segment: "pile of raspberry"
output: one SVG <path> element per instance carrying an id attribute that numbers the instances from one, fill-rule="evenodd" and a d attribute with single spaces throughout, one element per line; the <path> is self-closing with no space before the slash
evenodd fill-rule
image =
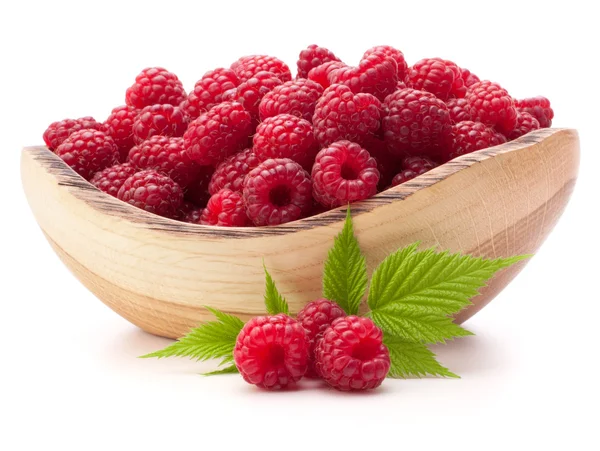
<path id="1" fill-rule="evenodd" d="M 276 57 L 261 55 L 244 56 L 229 66 L 207 72 L 188 94 L 176 75 L 160 67 L 144 69 L 125 93 L 125 105 L 116 107 L 103 123 L 89 117 L 53 122 L 44 133 L 44 143 L 78 173 L 104 192 L 149 212 L 177 220 L 213 226 L 268 226 L 286 223 L 369 197 L 383 190 L 408 181 L 456 157 L 507 142 L 539 128 L 550 127 L 554 113 L 547 98 L 538 97 L 516 100 L 496 82 L 481 81 L 476 75 L 450 61 L 438 58 L 425 58 L 408 67 L 402 52 L 386 45 L 368 49 L 357 66 L 348 66 L 327 49 L 313 44 L 300 52 L 295 79 L 287 65 Z"/>
<path id="2" fill-rule="evenodd" d="M 281 389 L 291 386 L 304 377 L 323 379 L 329 386 L 344 391 L 356 391 L 376 388 L 383 382 L 390 369 L 389 351 L 383 342 L 383 333 L 369 318 L 345 315 L 344 311 L 335 303 L 326 299 L 318 299 L 306 305 L 294 319 L 284 314 L 256 317 L 247 322 L 238 336 L 233 354 L 236 366 L 246 382 L 268 389 Z"/>

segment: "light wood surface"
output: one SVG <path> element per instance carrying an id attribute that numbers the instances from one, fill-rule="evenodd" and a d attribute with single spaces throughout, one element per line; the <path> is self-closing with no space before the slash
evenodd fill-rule
<path id="1" fill-rule="evenodd" d="M 37 221 L 54 250 L 79 280 L 109 307 L 134 324 L 151 333 L 167 337 L 180 337 L 200 322 L 212 317 L 202 306 L 208 305 L 246 318 L 264 313 L 263 296 L 264 287 L 263 260 L 295 313 L 306 303 L 320 296 L 323 261 L 343 223 L 345 209 L 341 208 L 289 224 L 266 228 L 219 228 L 182 223 L 153 215 L 121 202 L 101 192 L 77 175 L 46 147 L 28 147 L 23 150 L 21 167 L 24 190 Z M 515 141 L 458 158 L 407 183 L 352 206 L 356 232 L 370 271 L 390 252 L 419 240 L 423 247 L 432 246 L 490 258 L 535 252 L 549 234 L 565 208 L 576 181 L 579 159 L 578 132 L 568 129 L 544 129 L 529 134 Z M 474 305 L 459 314 L 456 321 L 466 320 L 493 299 L 518 273 L 526 261 L 502 272 L 473 300 Z"/>

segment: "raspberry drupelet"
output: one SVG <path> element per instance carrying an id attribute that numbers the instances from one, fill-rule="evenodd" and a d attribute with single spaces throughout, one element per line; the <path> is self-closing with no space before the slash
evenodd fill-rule
<path id="1" fill-rule="evenodd" d="M 283 82 L 291 81 L 292 77 L 291 72 L 288 66 L 281 60 L 275 57 L 266 55 L 248 55 L 240 58 L 229 67 L 235 72 L 241 82 L 245 82 L 250 79 L 256 76 L 259 72 L 264 71 L 269 72 L 279 79 Z"/>
<path id="2" fill-rule="evenodd" d="M 302 79 L 297 79 L 277 86 L 263 97 L 259 105 L 259 113 L 261 121 L 279 114 L 291 114 L 307 120 L 311 122 L 317 101 L 323 93 L 323 87 L 312 80 Z"/>
<path id="3" fill-rule="evenodd" d="M 473 84 L 469 89 L 466 98 L 470 106 L 470 113 L 473 120 L 495 128 L 502 133 L 507 133 L 516 126 L 517 118 L 517 111 L 513 99 L 506 90 L 496 83 L 488 81 L 483 81 Z"/>
<path id="4" fill-rule="evenodd" d="M 472 120 L 471 116 L 470 107 L 468 101 L 464 98 L 452 98 L 448 100 L 447 99 L 446 103 L 450 117 L 450 121 L 454 124 L 463 121 L 468 120 Z"/>
<path id="5" fill-rule="evenodd" d="M 188 125 L 188 118 L 179 107 L 175 107 L 169 104 L 155 104 L 142 109 L 136 117 L 134 121 L 132 130 L 134 143 L 138 144 L 154 135 L 158 135 L 179 137 L 183 135 Z"/>
<path id="6" fill-rule="evenodd" d="M 247 174 L 261 162 L 261 161 L 250 148 L 229 157 L 219 164 L 212 175 L 208 189 L 211 195 L 225 188 L 235 191 L 242 192 L 244 180 Z"/>
<path id="7" fill-rule="evenodd" d="M 127 179 L 118 191 L 117 198 L 136 207 L 158 215 L 170 218 L 176 217 L 183 200 L 183 193 L 180 187 L 173 180 L 166 176 L 153 170 L 145 170 L 136 173 Z"/>
<path id="8" fill-rule="evenodd" d="M 94 174 L 90 181 L 92 184 L 102 191 L 116 198 L 119 190 L 127 178 L 128 178 L 138 171 L 129 163 L 120 163 L 104 169 Z"/>
<path id="9" fill-rule="evenodd" d="M 49 149 L 53 151 L 73 133 L 83 129 L 93 129 L 101 131 L 104 131 L 102 123 L 97 122 L 93 117 L 88 116 L 76 119 L 66 119 L 51 123 L 45 131 L 43 135 L 44 142 Z"/>
<path id="10" fill-rule="evenodd" d="M 240 83 L 240 81 L 232 69 L 218 68 L 204 74 L 202 78 L 196 83 L 194 89 L 182 103 L 181 107 L 191 120 L 195 119 L 223 101 L 223 94 L 228 91 L 236 88 Z"/>
<path id="11" fill-rule="evenodd" d="M 88 181 L 96 172 L 119 163 L 120 157 L 118 148 L 113 139 L 104 132 L 94 129 L 82 129 L 73 133 L 56 148 L 55 153 L 61 158 L 76 172 Z"/>
<path id="12" fill-rule="evenodd" d="M 329 62 L 340 62 L 340 59 L 334 55 L 331 51 L 324 47 L 321 47 L 314 44 L 309 46 L 300 52 L 298 61 L 297 62 L 297 78 L 307 78 L 309 73 L 312 69 Z"/>
<path id="13" fill-rule="evenodd" d="M 121 162 L 125 162 L 130 150 L 134 146 L 133 129 L 133 124 L 140 111 L 136 108 L 128 105 L 125 105 L 114 108 L 111 113 L 104 123 L 105 131 L 108 135 L 112 137 L 119 149 Z"/>
<path id="14" fill-rule="evenodd" d="M 173 106 L 178 106 L 185 100 L 186 94 L 183 85 L 176 75 L 160 67 L 153 67 L 145 69 L 137 76 L 133 85 L 126 90 L 126 104 L 136 108 L 141 109 L 147 106 L 158 104 L 169 104 Z"/>
<path id="15" fill-rule="evenodd" d="M 309 71 L 308 75 L 308 79 L 317 83 L 321 85 L 324 89 L 328 88 L 331 84 L 329 80 L 329 75 L 335 70 L 346 66 L 344 63 L 336 61 L 330 61 L 314 68 Z"/>
<path id="16" fill-rule="evenodd" d="M 229 227 L 244 227 L 248 225 L 249 221 L 245 211 L 242 194 L 228 189 L 222 189 L 211 196 L 199 219 L 198 223 L 205 225 L 209 225 Z"/>

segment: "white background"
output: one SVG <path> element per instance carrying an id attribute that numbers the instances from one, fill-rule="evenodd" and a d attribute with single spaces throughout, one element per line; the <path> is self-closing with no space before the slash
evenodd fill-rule
<path id="1" fill-rule="evenodd" d="M 368 444 L 407 450 L 459 449 L 463 450 L 532 449 L 598 450 L 598 324 L 600 296 L 598 289 L 599 144 L 595 135 L 600 117 L 597 14 L 582 2 L 439 2 L 338 2 L 313 1 L 243 2 L 104 2 L 24 1 L 2 2 L 0 9 L 0 125 L 2 145 L 0 188 L 0 450 L 58 449 L 63 450 L 310 449 L 362 449 Z M 350 395 L 306 385 L 294 392 L 266 393 L 244 383 L 239 376 L 204 378 L 197 374 L 211 366 L 179 360 L 144 361 L 135 357 L 165 346 L 170 341 L 145 334 L 115 314 L 85 290 L 65 268 L 46 243 L 29 210 L 20 187 L 19 152 L 23 145 L 41 144 L 43 131 L 51 121 L 90 114 L 103 121 L 112 107 L 123 104 L 125 89 L 142 68 L 159 64 L 178 74 L 189 90 L 205 71 L 229 64 L 242 55 L 256 53 L 276 54 L 294 68 L 298 52 L 312 42 L 328 47 L 346 62 L 356 64 L 364 50 L 376 44 L 391 44 L 403 50 L 410 64 L 423 57 L 439 56 L 453 60 L 481 76 L 499 82 L 517 97 L 543 94 L 551 99 L 556 113 L 554 126 L 578 128 L 581 137 L 582 159 L 580 178 L 570 205 L 553 234 L 520 276 L 489 306 L 466 324 L 478 335 L 436 349 L 441 361 L 463 378 L 388 381 L 373 393 Z"/>

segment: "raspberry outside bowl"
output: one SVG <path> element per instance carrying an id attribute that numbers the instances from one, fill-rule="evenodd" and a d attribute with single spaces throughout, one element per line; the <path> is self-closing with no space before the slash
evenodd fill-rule
<path id="1" fill-rule="evenodd" d="M 211 315 L 203 306 L 207 305 L 247 318 L 264 313 L 263 293 L 264 285 L 263 259 L 289 302 L 292 313 L 296 313 L 308 302 L 321 297 L 321 278 L 324 259 L 345 218 L 345 208 L 338 208 L 315 216 L 279 226 L 256 228 L 224 228 L 183 223 L 154 215 L 122 202 L 100 191 L 82 178 L 46 147 L 28 147 L 23 150 L 21 167 L 24 190 L 35 217 L 53 249 L 79 280 L 109 307 L 134 324 L 151 333 L 172 338 L 179 337 Z M 576 181 L 579 162 L 579 143 L 577 131 L 569 129 L 540 129 L 508 143 L 459 157 L 416 178 L 352 206 L 356 232 L 371 270 L 390 252 L 413 242 L 490 258 L 535 252 L 551 231 L 565 208 Z M 458 314 L 457 321 L 465 321 L 492 300 L 524 266 L 523 262 L 502 272 L 473 301 L 474 305 Z"/>

